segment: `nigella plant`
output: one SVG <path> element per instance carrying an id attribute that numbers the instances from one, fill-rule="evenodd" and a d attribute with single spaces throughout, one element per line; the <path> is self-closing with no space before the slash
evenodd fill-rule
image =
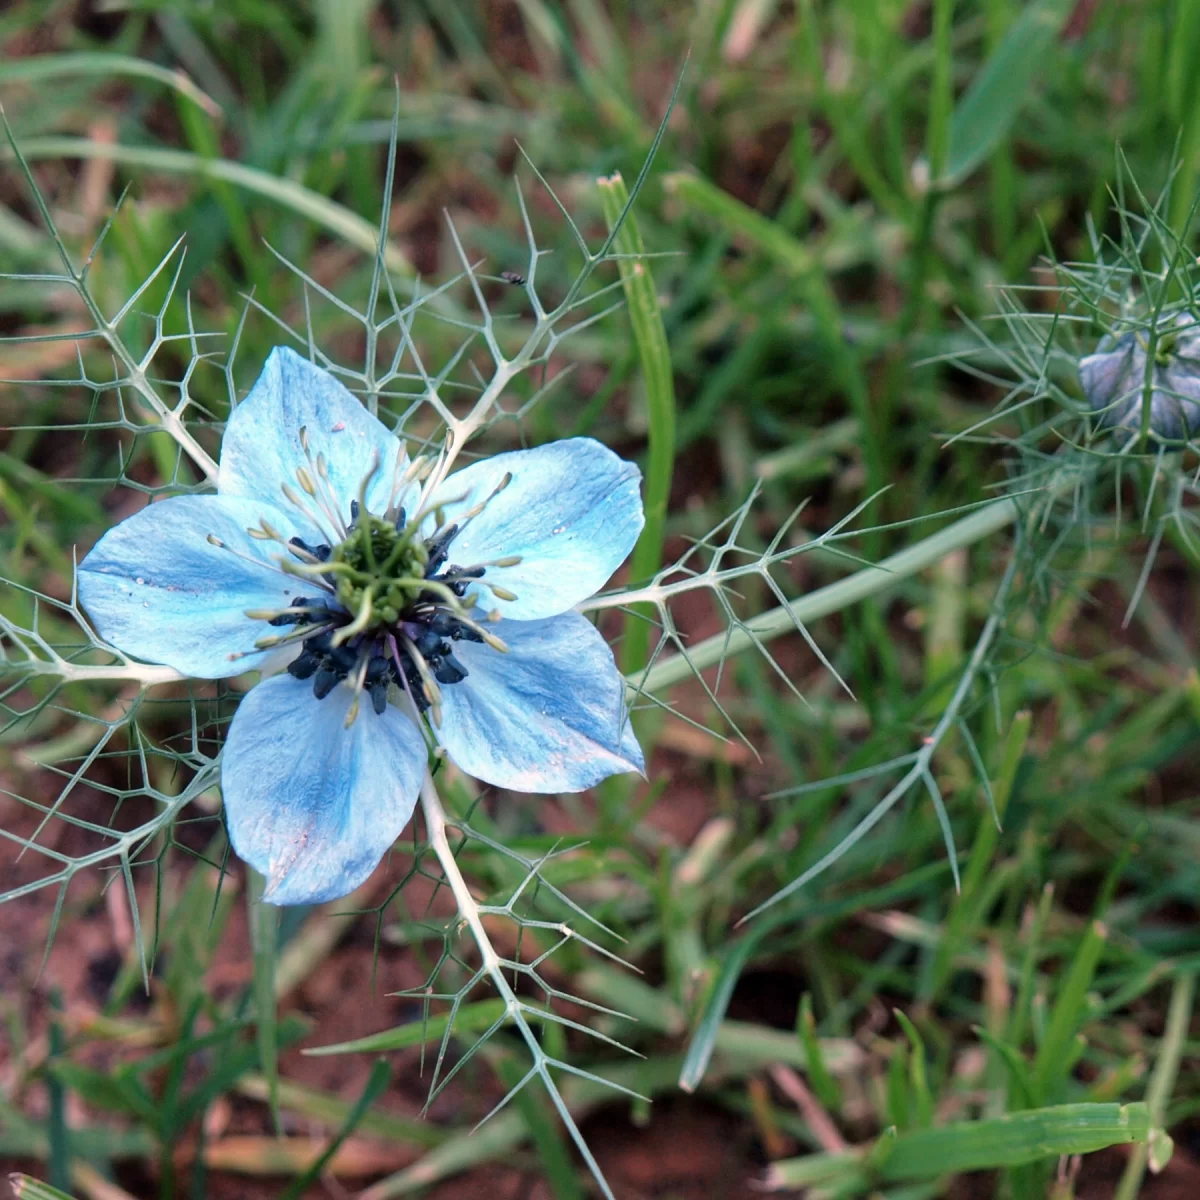
<path id="1" fill-rule="evenodd" d="M 65 428 L 98 433 L 96 477 L 152 493 L 150 502 L 103 534 L 73 572 L 52 569 L 47 592 L 17 586 L 0 620 L 0 709 L 5 733 L 70 725 L 44 749 L 58 792 L 46 803 L 41 779 L 22 802 L 37 813 L 32 833 L 0 828 L 0 837 L 21 847 L 30 875 L 0 890 L 0 902 L 56 889 L 51 942 L 71 884 L 88 871 L 123 887 L 147 989 L 171 888 L 151 887 L 154 921 L 142 920 L 141 880 L 161 881 L 178 850 L 209 856 L 194 840 L 221 802 L 229 844 L 252 868 L 245 891 L 253 956 L 252 1010 L 264 1078 L 279 1079 L 274 1009 L 281 944 L 306 918 L 275 908 L 355 897 L 378 916 L 377 934 L 407 914 L 405 882 L 421 874 L 436 885 L 422 934 L 443 942 L 419 995 L 450 1004 L 430 1083 L 430 1097 L 500 1029 L 512 1030 L 533 1064 L 504 1098 L 540 1079 L 603 1196 L 612 1197 L 555 1077 L 561 1071 L 625 1093 L 630 1089 L 543 1033 L 553 1023 L 620 1049 L 620 1041 L 562 1011 L 620 1013 L 562 989 L 542 964 L 568 944 L 614 957 L 580 928 L 615 936 L 599 917 L 624 921 L 623 899 L 590 912 L 554 878 L 562 853 L 587 866 L 581 846 L 536 845 L 550 833 L 539 812 L 477 813 L 471 781 L 527 793 L 572 793 L 645 767 L 629 708 L 659 706 L 685 722 L 671 689 L 689 679 L 739 737 L 716 692 L 730 656 L 757 652 L 795 690 L 765 642 L 793 629 L 827 663 L 805 622 L 828 610 L 786 597 L 791 559 L 853 537 L 861 505 L 824 533 L 789 537 L 790 521 L 762 547 L 753 494 L 673 561 L 662 560 L 674 448 L 670 360 L 653 277 L 630 213 L 665 128 L 665 117 L 637 180 L 627 192 L 619 174 L 596 182 L 608 231 L 595 250 L 551 191 L 581 265 L 540 282 L 542 256 L 521 187 L 515 193 L 528 249 L 519 267 L 485 277 L 448 225 L 461 272 L 433 291 L 392 275 L 384 207 L 365 306 L 360 310 L 282 257 L 322 315 L 299 330 L 252 296 L 230 337 L 200 331 L 178 289 L 185 251 L 176 243 L 113 313 L 91 290 L 105 232 L 77 266 L 14 138 L 9 144 L 62 264 L 22 280 L 73 292 L 91 320 L 69 378 L 40 381 L 86 414 Z M 628 303 L 647 387 L 646 503 L 638 468 L 583 436 L 479 458 L 484 433 L 507 434 L 562 376 L 544 370 L 566 340 Z M 469 1032 L 460 1017 L 478 988 L 500 1000 L 502 1012 L 442 1074 L 451 1042 Z M 354 329 L 365 352 L 357 370 L 322 356 L 327 314 Z M 258 315 L 295 347 L 252 356 L 258 380 L 243 397 L 239 382 Z M 674 605 L 695 592 L 706 596 L 721 626 L 697 641 L 680 628 Z M 422 818 L 379 903 L 374 872 L 420 803 Z M 589 614 L 619 609 L 630 672 L 623 676 Z M 45 830 L 67 828 L 90 843 L 80 852 L 42 843 Z M 226 729 L 228 688 L 189 682 L 232 680 L 247 686 Z M 602 591 L 633 549 L 630 586 Z M 211 414 L 228 411 L 217 458 Z M 778 602 L 770 613 L 752 611 L 764 587 Z M 125 816 L 95 820 L 97 796 Z M 502 284 L 503 319 L 494 314 L 488 288 Z M 427 370 L 426 331 L 444 365 Z M 225 854 L 225 837 L 214 830 L 211 857 Z M 396 153 L 392 139 L 385 185 L 390 195 Z M 241 1037 L 245 1000 L 231 1019 Z M 875 571 L 873 589 L 896 576 Z"/>
<path id="2" fill-rule="evenodd" d="M 615 773 L 642 770 L 643 759 L 625 710 L 624 685 L 605 640 L 574 607 L 599 589 L 628 555 L 643 525 L 639 470 L 594 440 L 578 438 L 486 458 L 447 475 L 445 454 L 409 458 L 401 442 L 329 373 L 285 348 L 276 348 L 248 397 L 234 409 L 223 436 L 216 494 L 178 496 L 150 504 L 108 532 L 79 566 L 79 598 L 103 638 L 132 656 L 208 680 L 260 670 L 264 677 L 239 704 L 222 753 L 220 782 L 233 849 L 268 878 L 264 898 L 279 904 L 313 903 L 343 896 L 362 883 L 410 821 L 431 750 L 486 783 L 529 792 L 578 792 Z"/>

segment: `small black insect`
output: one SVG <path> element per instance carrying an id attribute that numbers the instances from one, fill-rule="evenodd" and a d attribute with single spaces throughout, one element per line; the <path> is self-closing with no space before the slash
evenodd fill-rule
<path id="1" fill-rule="evenodd" d="M 526 282 L 526 277 L 518 272 L 510 270 L 506 270 L 501 272 L 500 278 L 506 283 L 517 286 L 523 286 Z"/>

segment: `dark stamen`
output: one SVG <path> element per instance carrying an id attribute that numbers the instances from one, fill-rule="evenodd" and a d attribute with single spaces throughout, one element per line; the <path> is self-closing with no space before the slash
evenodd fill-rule
<path id="1" fill-rule="evenodd" d="M 458 524 L 451 524 L 439 535 L 426 543 L 426 547 L 429 557 L 425 572 L 425 578 L 431 578 L 436 575 L 447 558 L 450 544 L 458 532 Z"/>
<path id="2" fill-rule="evenodd" d="M 287 670 L 293 677 L 302 680 L 310 678 L 317 669 L 322 660 L 318 655 L 306 649 L 288 665 Z"/>
<path id="3" fill-rule="evenodd" d="M 327 659 L 320 665 L 313 678 L 313 693 L 316 699 L 320 700 L 325 698 L 333 689 L 344 675 L 340 674 Z"/>
<path id="4" fill-rule="evenodd" d="M 441 684 L 451 684 L 460 682 L 468 676 L 468 670 L 454 657 L 453 653 L 448 651 L 441 657 L 434 671 L 435 679 Z"/>
<path id="5" fill-rule="evenodd" d="M 337 614 L 325 607 L 324 602 L 321 598 L 297 597 L 290 602 L 293 609 L 308 609 L 308 612 L 284 612 L 268 621 L 270 625 L 278 627 L 296 624 L 304 624 L 333 619 Z"/>
<path id="6" fill-rule="evenodd" d="M 423 555 L 414 531 L 409 534 L 405 509 L 396 512 L 394 527 L 370 514 L 358 500 L 350 501 L 351 535 L 336 547 L 291 537 L 287 545 L 313 563 L 331 563 L 331 568 L 309 569 L 319 587 L 341 580 L 332 573 L 354 557 L 349 551 L 361 549 L 360 561 L 350 562 L 360 594 L 353 604 L 340 595 L 297 596 L 291 599 L 286 610 L 266 619 L 270 625 L 296 627 L 278 641 L 302 642 L 304 648 L 286 669 L 294 678 L 311 682 L 314 697 L 320 700 L 331 694 L 340 682 L 349 681 L 356 693 L 366 692 L 377 715 L 385 713 L 392 685 L 408 693 L 421 713 L 430 711 L 429 689 L 462 682 L 470 672 L 454 653 L 455 642 L 483 643 L 489 639 L 450 597 L 462 598 L 487 569 L 482 566 L 462 567 L 448 563 L 452 543 L 460 531 L 459 523 L 448 524 L 424 542 Z M 371 538 L 370 548 L 361 545 L 363 537 Z M 413 579 L 414 575 L 429 582 L 425 586 Z"/>
<path id="7" fill-rule="evenodd" d="M 316 546 L 312 546 L 299 537 L 288 538 L 288 544 L 297 548 L 321 562 L 327 561 L 331 553 L 331 547 L 327 544 L 322 543 Z"/>

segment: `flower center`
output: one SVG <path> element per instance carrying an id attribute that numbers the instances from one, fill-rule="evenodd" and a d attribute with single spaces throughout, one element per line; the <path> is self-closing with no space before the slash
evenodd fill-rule
<path id="1" fill-rule="evenodd" d="M 248 531 L 252 538 L 276 542 L 287 552 L 277 560 L 281 571 L 302 581 L 317 595 L 297 594 L 283 610 L 248 610 L 247 615 L 289 632 L 260 637 L 254 644 L 257 651 L 299 644 L 302 650 L 286 669 L 296 678 L 311 681 L 315 698 L 324 699 L 344 680 L 355 692 L 346 723 L 356 720 L 361 694 L 366 691 L 377 714 L 385 712 L 392 687 L 406 694 L 418 710 L 440 725 L 442 687 L 463 682 L 469 671 L 455 655 L 455 643 L 476 642 L 507 653 L 506 644 L 486 627 L 500 619 L 499 611 L 483 612 L 467 593 L 476 580 L 502 600 L 516 599 L 510 591 L 483 578 L 488 567 L 514 567 L 520 560 L 516 555 L 465 568 L 448 562 L 453 540 L 512 479 L 507 473 L 490 495 L 450 523 L 443 521 L 441 506 L 420 506 L 410 519 L 395 497 L 420 480 L 424 460 L 417 459 L 392 487 L 392 498 L 381 515 L 366 511 L 365 498 L 378 466 L 377 459 L 359 488 L 359 501 L 351 501 L 348 524 L 333 497 L 327 464 L 322 455 L 311 456 L 303 427 L 299 437 L 309 465 L 296 470 L 299 492 L 288 483 L 281 486 L 285 501 L 319 529 L 336 531 L 328 540 L 313 545 L 297 536 L 287 538 L 266 521 Z M 428 538 L 420 531 L 433 518 L 439 525 Z M 224 547 L 225 543 L 211 534 L 208 541 Z"/>
<path id="2" fill-rule="evenodd" d="M 336 571 L 336 598 L 349 613 L 366 613 L 364 630 L 368 631 L 395 624 L 402 613 L 413 606 L 427 588 L 425 574 L 429 561 L 429 551 L 413 530 L 399 528 L 394 524 L 365 512 L 357 520 L 348 537 L 332 549 L 329 558 L 331 572 Z"/>
<path id="3" fill-rule="evenodd" d="M 394 522 L 359 511 L 356 504 L 348 536 L 335 546 L 311 546 L 294 537 L 288 545 L 309 562 L 292 565 L 291 572 L 318 581 L 327 597 L 298 597 L 287 610 L 269 617 L 272 625 L 295 625 L 292 634 L 258 640 L 258 646 L 301 640 L 303 650 L 286 668 L 295 678 L 312 680 L 313 694 L 321 700 L 344 680 L 358 693 L 366 691 L 377 714 L 385 712 L 390 687 L 395 686 L 410 697 L 420 713 L 429 712 L 435 723 L 440 722 L 441 687 L 463 682 L 469 672 L 454 654 L 455 642 L 470 641 L 505 650 L 505 645 L 480 622 L 491 619 L 463 600 L 472 581 L 484 575 L 484 567 L 464 569 L 447 563 L 448 549 L 459 527 L 451 524 L 428 539 L 419 538 L 415 522 L 406 526 L 403 511 Z"/>

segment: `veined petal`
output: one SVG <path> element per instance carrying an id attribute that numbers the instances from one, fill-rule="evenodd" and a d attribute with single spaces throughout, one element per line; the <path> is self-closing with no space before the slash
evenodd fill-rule
<path id="1" fill-rule="evenodd" d="M 643 754 L 632 732 L 624 704 L 624 684 L 607 643 L 589 621 L 574 612 L 536 621 L 504 620 L 492 628 L 510 646 L 507 655 L 481 643 L 456 642 L 454 654 L 470 673 L 464 681 L 442 688 L 443 717 L 438 736 L 453 762 L 465 772 L 489 783 L 519 791 L 546 793 L 580 791 L 613 774 L 644 770 Z"/>
<path id="2" fill-rule="evenodd" d="M 553 442 L 530 450 L 503 453 L 471 465 L 447 478 L 434 499 L 442 506 L 446 522 L 461 520 L 470 509 L 487 499 L 484 510 L 469 520 L 450 546 L 450 562 L 464 568 L 515 555 L 522 559 L 515 567 L 489 568 L 484 577 L 516 595 L 516 600 L 501 600 L 483 586 L 473 589 L 484 609 L 497 609 L 507 618 L 530 620 L 561 614 L 600 589 L 630 552 L 644 524 L 639 469 L 593 439 L 577 438 Z M 512 480 L 497 495 L 491 495 L 509 473 Z"/>
<path id="3" fill-rule="evenodd" d="M 187 495 L 151 503 L 106 533 L 79 566 L 77 578 L 79 598 L 100 635 L 127 654 L 201 678 L 223 678 L 257 667 L 264 655 L 254 651 L 255 640 L 273 631 L 262 620 L 246 617 L 247 609 L 284 609 L 305 585 L 280 571 L 274 560 L 284 554 L 278 544 L 251 539 L 246 532 L 263 518 L 280 523 L 285 518 L 260 503 L 214 495 Z M 211 533 L 225 544 L 217 547 L 206 540 Z M 230 657 L 249 652 L 249 657 Z"/>
<path id="4" fill-rule="evenodd" d="M 361 486 L 377 456 L 378 465 L 366 490 L 369 511 L 382 514 L 407 463 L 402 444 L 334 376 L 286 347 L 277 347 L 270 353 L 261 375 L 248 395 L 231 413 L 222 442 L 218 486 L 220 494 L 256 498 L 290 510 L 281 490 L 285 484 L 298 492 L 297 472 L 302 468 L 313 474 L 312 464 L 321 455 L 327 465 L 329 490 L 342 522 L 349 522 L 351 501 L 359 498 Z M 310 452 L 306 456 L 300 441 L 300 429 L 305 429 Z M 322 529 L 323 540 L 329 540 L 335 529 Z M 309 525 L 309 535 L 318 532 Z"/>
<path id="5" fill-rule="evenodd" d="M 323 700 L 315 700 L 310 683 L 282 674 L 265 680 L 246 694 L 235 715 L 222 753 L 221 781 L 228 831 L 234 851 L 267 878 L 266 901 L 281 905 L 318 903 L 344 896 L 364 882 L 405 827 L 414 811 L 426 762 L 426 743 L 414 722 L 392 705 L 379 716 L 366 701 L 348 730 L 344 724 L 354 694 L 342 684 Z"/>

